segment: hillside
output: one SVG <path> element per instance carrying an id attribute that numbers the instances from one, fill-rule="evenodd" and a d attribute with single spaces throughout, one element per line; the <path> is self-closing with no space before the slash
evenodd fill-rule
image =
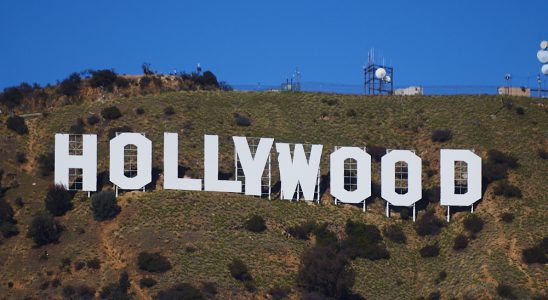
<path id="1" fill-rule="evenodd" d="M 546 265 L 523 263 L 522 250 L 538 244 L 547 234 L 548 161 L 539 157 L 539 150 L 548 151 L 548 111 L 545 100 L 512 97 L 513 108 L 504 108 L 499 96 L 372 97 L 310 93 L 184 91 L 72 104 L 49 109 L 41 117 L 25 119 L 30 133 L 21 136 L 5 127 L 7 116 L 1 115 L 0 144 L 0 168 L 4 170 L 1 186 L 9 187 L 4 198 L 14 209 L 19 235 L 0 240 L 0 298 L 19 299 L 28 296 L 33 299 L 62 298 L 64 287 L 85 284 L 99 293 L 105 286 L 117 281 L 122 271 L 127 270 L 131 281 L 130 294 L 138 299 L 151 297 L 177 283 L 189 283 L 199 288 L 206 282 L 216 283 L 217 299 L 270 297 L 269 292 L 275 287 L 290 289 L 289 298 L 299 298 L 302 294 L 295 284 L 303 251 L 314 244 L 314 240 L 300 240 L 287 235 L 287 228 L 311 219 L 329 224 L 328 228 L 342 238 L 346 221 L 350 219 L 376 225 L 380 230 L 391 224 L 400 224 L 407 238 L 406 245 L 383 238 L 391 258 L 376 260 L 358 258 L 350 261 L 356 275 L 352 290 L 368 299 L 415 299 L 439 291 L 443 299 L 459 298 L 492 299 L 497 297 L 497 285 L 509 284 L 517 298 L 531 298 L 535 295 L 548 295 Z M 162 168 L 163 132 L 179 132 L 181 164 L 190 169 L 185 173 L 195 178 L 203 178 L 203 134 L 217 134 L 220 138 L 221 169 L 225 174 L 234 172 L 232 136 L 271 137 L 279 142 L 324 144 L 321 173 L 327 175 L 329 152 L 336 146 L 380 146 L 392 149 L 414 149 L 423 161 L 423 189 L 435 190 L 439 184 L 439 148 L 473 149 L 486 160 L 488 150 L 495 149 L 517 158 L 519 167 L 508 171 L 508 182 L 522 190 L 522 198 L 494 195 L 495 182 L 488 186 L 481 201 L 475 206 L 475 214 L 486 222 L 482 230 L 471 238 L 465 250 L 453 251 L 453 238 L 464 231 L 462 222 L 470 214 L 468 209 L 455 210 L 451 221 L 436 235 L 418 236 L 411 220 L 403 220 L 395 209 L 389 219 L 384 216 L 384 201 L 376 196 L 368 200 L 368 210 L 364 214 L 359 207 L 344 205 L 335 206 L 328 192 L 323 195 L 321 204 L 264 199 L 234 194 L 176 191 L 125 192 L 117 199 L 122 212 L 112 220 L 99 222 L 94 220 L 87 194 L 77 193 L 73 200 L 73 209 L 57 219 L 65 228 L 58 243 L 37 247 L 25 236 L 33 216 L 44 209 L 44 198 L 54 176 L 41 176 L 37 157 L 53 151 L 54 133 L 68 132 L 80 117 L 84 120 L 84 132 L 98 134 L 99 173 L 108 169 L 108 131 L 128 125 L 134 132 L 144 132 L 153 142 L 153 165 Z M 136 257 L 142 251 L 159 252 L 172 263 L 172 270 L 156 274 L 139 270 Z M 232 277 L 227 267 L 233 258 L 240 258 L 249 268 L 256 289 L 251 291 Z M 87 119 L 94 114 L 101 117 L 101 109 L 114 105 L 120 109 L 122 117 L 89 125 Z M 252 215 L 260 215 L 266 220 L 267 230 L 261 233 L 248 232 L 242 225 Z M 430 209 L 442 220 L 445 211 L 435 199 L 424 199 L 419 206 L 418 217 Z M 432 142 L 431 134 L 434 129 L 450 129 L 454 136 L 447 142 Z M 421 258 L 418 249 L 435 243 L 440 247 L 439 257 Z M 97 258 L 101 261 L 99 270 L 87 267 L 77 270 L 75 263 Z M 144 277 L 154 278 L 158 283 L 150 288 L 139 287 L 139 280 Z M 235 120 L 235 114 L 249 118 L 251 126 L 239 126 Z M 376 161 L 373 165 L 373 181 L 379 184 L 380 164 Z M 513 222 L 501 221 L 502 213 L 513 213 Z M 27 162 L 17 162 L 16 153 L 26 153 Z M 278 181 L 277 166 L 273 160 L 274 183 Z M 165 108 L 171 106 L 175 114 L 165 114 Z M 17 197 L 22 197 L 24 205 L 18 208 Z M 524 114 L 516 114 L 516 107 L 523 107 Z M 443 270 L 447 278 L 437 278 Z M 145 112 L 137 115 L 136 108 L 141 108 Z M 47 250 L 48 259 L 41 258 Z"/>

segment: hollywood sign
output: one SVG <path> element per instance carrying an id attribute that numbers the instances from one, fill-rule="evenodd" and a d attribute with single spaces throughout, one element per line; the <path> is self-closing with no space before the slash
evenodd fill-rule
<path id="1" fill-rule="evenodd" d="M 261 196 L 261 177 L 269 160 L 274 142 L 273 138 L 260 138 L 252 153 L 246 137 L 233 136 L 235 155 L 245 176 L 243 191 L 241 180 L 219 180 L 219 140 L 217 135 L 204 135 L 204 178 L 178 178 L 178 165 L 179 157 L 177 133 L 164 133 L 163 161 L 164 165 L 163 188 L 167 190 L 182 190 L 242 193 L 246 195 Z M 440 149 L 440 204 L 448 207 L 448 217 L 450 206 L 471 206 L 481 198 L 481 158 L 470 150 L 452 149 Z M 110 162 L 109 169 L 110 181 L 118 188 L 128 190 L 141 189 L 152 181 L 152 141 L 139 133 L 120 133 L 110 141 Z M 371 196 L 371 157 L 364 148 L 354 147 L 339 147 L 330 154 L 330 193 L 339 202 L 353 204 L 365 203 L 365 199 Z M 387 201 L 387 215 L 389 205 L 411 207 L 422 198 L 422 159 L 410 150 L 393 150 L 381 157 L 381 197 Z M 320 184 L 318 178 L 323 146 L 318 144 L 311 145 L 308 159 L 303 144 L 295 144 L 292 151 L 289 143 L 275 143 L 281 185 L 280 198 L 286 200 L 292 200 L 297 189 L 302 193 L 304 200 L 313 201 Z M 69 134 L 55 134 L 55 183 L 69 187 L 69 169 L 81 169 L 82 191 L 96 191 L 97 165 L 97 136 L 93 134 L 83 134 L 81 141 L 81 155 L 71 154 L 69 150 Z M 136 149 L 137 172 L 135 177 L 126 176 L 124 168 L 124 152 L 127 145 L 133 145 Z M 405 193 L 397 193 L 396 188 L 396 163 L 405 162 L 407 169 L 407 184 Z M 349 190 L 345 185 L 345 162 L 348 158 L 355 160 L 355 189 Z M 457 162 L 466 164 L 466 173 L 460 175 L 466 182 L 465 192 L 457 193 L 455 187 L 455 166 Z"/>

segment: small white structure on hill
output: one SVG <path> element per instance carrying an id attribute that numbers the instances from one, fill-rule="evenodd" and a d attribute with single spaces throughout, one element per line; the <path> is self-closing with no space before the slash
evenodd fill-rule
<path id="1" fill-rule="evenodd" d="M 394 92 L 395 95 L 409 96 L 418 95 L 423 95 L 423 88 L 419 86 L 411 86 L 409 87 L 397 89 Z"/>

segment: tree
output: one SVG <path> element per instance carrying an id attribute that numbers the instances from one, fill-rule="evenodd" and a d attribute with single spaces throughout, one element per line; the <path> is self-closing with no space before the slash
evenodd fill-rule
<path id="1" fill-rule="evenodd" d="M 57 242 L 61 234 L 62 230 L 61 226 L 51 215 L 46 212 L 43 212 L 33 218 L 26 237 L 32 238 L 36 245 L 40 246 L 55 242 Z"/>
<path id="2" fill-rule="evenodd" d="M 260 216 L 258 215 L 254 215 L 244 223 L 246 229 L 250 231 L 258 233 L 261 232 L 265 231 L 267 228 L 265 224 L 265 220 Z"/>
<path id="3" fill-rule="evenodd" d="M 95 88 L 100 87 L 104 88 L 108 91 L 112 90 L 117 78 L 117 74 L 112 70 L 105 69 L 103 70 L 97 70 L 91 71 L 90 85 Z"/>
<path id="4" fill-rule="evenodd" d="M 146 271 L 156 273 L 162 273 L 167 271 L 171 269 L 171 265 L 169 261 L 163 256 L 159 253 L 140 252 L 138 256 L 138 265 L 140 269 Z"/>
<path id="5" fill-rule="evenodd" d="M 28 133 L 28 128 L 25 122 L 24 118 L 23 118 L 19 116 L 10 116 L 7 120 L 6 124 L 8 129 L 12 130 L 16 132 L 20 135 L 23 135 Z"/>
<path id="6" fill-rule="evenodd" d="M 315 246 L 303 253 L 297 278 L 298 285 L 305 290 L 312 292 L 318 292 L 328 297 L 334 297 L 344 299 L 351 294 L 351 289 L 355 280 L 355 273 L 351 268 L 348 260 L 345 255 L 337 251 L 335 247 L 331 246 Z"/>
<path id="7" fill-rule="evenodd" d="M 107 191 L 103 191 L 93 195 L 91 201 L 91 205 L 95 220 L 101 221 L 111 219 L 117 216 L 121 209 L 117 202 L 114 192 Z"/>
<path id="8" fill-rule="evenodd" d="M 81 83 L 81 79 L 80 74 L 76 73 L 72 73 L 69 77 L 63 80 L 59 85 L 59 92 L 64 95 L 69 96 L 74 96 L 79 94 L 80 90 Z"/>
<path id="9" fill-rule="evenodd" d="M 23 98 L 23 94 L 18 87 L 9 87 L 4 89 L 4 91 L 0 96 L 0 103 L 7 106 L 9 110 L 13 110 L 16 107 L 20 105 Z"/>
<path id="10" fill-rule="evenodd" d="M 45 207 L 52 215 L 57 216 L 61 216 L 65 214 L 68 210 L 72 209 L 71 196 L 69 192 L 65 188 L 63 185 L 56 184 L 50 186 L 47 193 L 45 200 Z"/>

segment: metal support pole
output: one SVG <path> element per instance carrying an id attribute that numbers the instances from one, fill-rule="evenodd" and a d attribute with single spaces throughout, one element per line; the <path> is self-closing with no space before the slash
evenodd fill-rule
<path id="1" fill-rule="evenodd" d="M 119 186 L 115 185 L 115 193 L 116 199 L 118 196 L 118 187 Z"/>
<path id="2" fill-rule="evenodd" d="M 474 213 L 474 204 L 472 204 L 471 207 L 471 213 Z"/>
<path id="3" fill-rule="evenodd" d="M 413 207 L 413 222 L 417 221 L 416 220 L 416 206 L 414 202 Z"/>
<path id="4" fill-rule="evenodd" d="M 271 175 L 271 155 L 269 152 L 268 163 L 268 173 L 269 171 L 268 178 L 268 199 L 271 200 L 271 180 L 272 182 Z"/>
<path id="5" fill-rule="evenodd" d="M 389 217 L 389 203 L 387 200 L 386 205 L 386 217 Z"/>
<path id="6" fill-rule="evenodd" d="M 447 206 L 447 222 L 451 221 L 450 220 L 450 206 Z"/>
<path id="7" fill-rule="evenodd" d="M 366 212 L 366 202 L 364 199 L 363 204 L 363 212 Z"/>

